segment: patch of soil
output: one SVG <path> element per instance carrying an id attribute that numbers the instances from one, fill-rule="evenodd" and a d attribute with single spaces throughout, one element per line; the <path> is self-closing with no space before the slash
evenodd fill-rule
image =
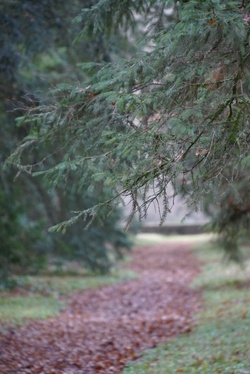
<path id="1" fill-rule="evenodd" d="M 188 286 L 190 282 L 199 270 L 199 264 L 185 244 L 162 244 L 157 246 L 147 247 L 141 247 L 134 250 L 132 263 L 127 266 L 141 275 L 138 279 L 127 281 L 123 283 L 75 293 L 68 299 L 69 305 L 57 318 L 53 318 L 42 321 L 32 321 L 28 325 L 15 329 L 11 329 L 0 335 L 0 373 L 63 374 L 89 374 L 96 373 L 109 374 L 120 373 L 127 362 L 138 358 L 142 350 L 154 347 L 174 335 L 190 331 L 194 322 L 193 315 L 199 307 L 200 294 Z"/>

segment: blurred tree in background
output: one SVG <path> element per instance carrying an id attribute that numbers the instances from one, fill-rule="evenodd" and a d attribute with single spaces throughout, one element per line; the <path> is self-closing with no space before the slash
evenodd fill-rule
<path id="1" fill-rule="evenodd" d="M 102 186 L 110 190 L 118 203 L 125 194 L 133 201 L 133 215 L 137 210 L 141 218 L 145 217 L 149 204 L 157 204 L 160 196 L 165 201 L 161 213 L 162 222 L 170 210 L 175 195 L 182 195 L 189 209 L 204 209 L 209 203 L 219 208 L 214 227 L 224 237 L 225 248 L 230 258 L 237 258 L 237 240 L 230 240 L 235 236 L 239 237 L 241 230 L 237 232 L 235 228 L 247 227 L 249 214 L 249 196 L 248 192 L 249 176 L 249 71 L 250 5 L 245 1 L 222 1 L 126 0 L 122 1 L 100 0 L 90 8 L 83 9 L 75 19 L 82 27 L 78 40 L 87 40 L 101 34 L 110 37 L 121 30 L 128 33 L 138 47 L 138 53 L 131 58 L 99 62 L 86 62 L 81 65 L 84 73 L 88 75 L 88 80 L 75 85 L 61 85 L 50 93 L 57 98 L 52 105 L 46 104 L 30 110 L 30 115 L 22 120 L 31 125 L 32 138 L 27 138 L 8 161 L 18 164 L 20 170 L 39 175 L 44 174 L 52 185 L 64 182 L 68 185 L 65 175 L 72 175 L 70 182 L 76 190 L 85 191 L 86 181 L 90 181 L 88 190 Z M 39 163 L 25 164 L 22 158 L 36 148 L 52 142 L 57 138 L 57 146 L 51 147 L 51 154 L 62 150 L 63 157 L 50 165 L 39 157 Z M 65 230 L 80 218 L 91 215 L 95 218 L 103 214 L 104 206 L 108 206 L 112 199 L 107 198 L 106 204 L 94 204 L 92 209 L 78 210 L 72 218 L 55 226 L 55 230 Z M 145 38 L 137 39 L 132 27 L 140 23 Z M 170 183 L 174 188 L 174 193 L 170 197 L 167 188 Z M 147 194 L 151 187 L 155 193 Z"/>
<path id="2" fill-rule="evenodd" d="M 60 221 L 69 219 L 71 210 L 86 209 L 112 196 L 112 192 L 99 186 L 90 190 L 85 194 L 72 190 L 71 186 L 59 183 L 49 191 L 41 177 L 34 178 L 21 174 L 14 179 L 16 172 L 11 168 L 3 170 L 3 164 L 6 158 L 16 147 L 24 137 L 29 138 L 30 128 L 29 124 L 21 126 L 15 119 L 26 113 L 27 109 L 37 107 L 43 103 L 44 92 L 60 82 L 69 83 L 86 80 L 86 75 L 75 65 L 81 61 L 107 61 L 127 50 L 126 43 L 121 43 L 117 35 L 108 45 L 101 32 L 87 41 L 78 42 L 73 48 L 72 41 L 84 25 L 84 18 L 80 24 L 73 24 L 72 19 L 85 7 L 90 7 L 96 1 L 86 0 L 74 0 L 70 2 L 58 0 L 25 1 L 13 0 L 3 0 L 0 5 L 0 115 L 1 119 L 0 140 L 0 233 L 1 237 L 0 266 L 0 275 L 5 277 L 9 272 L 37 271 L 45 264 L 48 257 L 58 262 L 66 259 L 82 261 L 91 270 L 107 271 L 111 264 L 110 252 L 112 247 L 116 256 L 121 256 L 123 248 L 129 248 L 129 240 L 120 227 L 121 214 L 117 208 L 101 223 L 96 221 L 87 232 L 80 223 L 75 225 L 63 236 L 59 234 L 47 234 L 48 227 Z M 51 147 L 48 143 L 48 150 L 44 147 L 26 155 L 25 162 L 33 164 L 44 157 L 50 165 L 62 160 L 63 152 L 46 156 Z"/>

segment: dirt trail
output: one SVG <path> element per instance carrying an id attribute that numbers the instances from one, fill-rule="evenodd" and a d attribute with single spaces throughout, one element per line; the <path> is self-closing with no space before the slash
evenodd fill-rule
<path id="1" fill-rule="evenodd" d="M 173 335 L 190 331 L 193 321 L 193 315 L 199 304 L 199 294 L 189 287 L 189 283 L 199 270 L 197 262 L 189 250 L 188 245 L 178 244 L 163 244 L 154 246 L 137 248 L 133 254 L 133 260 L 129 268 L 141 274 L 138 279 L 94 290 L 89 290 L 74 294 L 69 298 L 70 304 L 57 318 L 53 318 L 42 321 L 34 321 L 23 327 L 9 331 L 5 334 L 0 335 L 0 373 L 65 374 L 119 373 L 128 361 L 137 358 L 142 350 L 153 347 Z"/>

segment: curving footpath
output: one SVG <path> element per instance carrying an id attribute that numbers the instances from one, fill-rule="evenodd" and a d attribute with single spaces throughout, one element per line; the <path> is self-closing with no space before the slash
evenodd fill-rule
<path id="1" fill-rule="evenodd" d="M 192 289 L 189 284 L 199 271 L 199 264 L 189 249 L 189 245 L 166 243 L 149 247 L 141 247 L 134 250 L 133 259 L 129 267 L 140 275 L 137 279 L 114 285 L 75 293 L 68 298 L 69 305 L 57 318 L 53 318 L 42 321 L 33 321 L 20 328 L 10 330 L 0 336 L 0 373 L 61 374 L 84 374 L 101 373 L 109 374 L 120 373 L 128 361 L 139 358 L 142 350 L 154 347 L 174 335 L 190 331 L 194 322 L 193 316 L 199 307 L 200 296 L 198 292 Z"/>

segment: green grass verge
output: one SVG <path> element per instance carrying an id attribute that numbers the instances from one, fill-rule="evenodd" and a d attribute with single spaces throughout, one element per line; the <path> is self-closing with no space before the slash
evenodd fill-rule
<path id="1" fill-rule="evenodd" d="M 113 271 L 106 275 L 62 275 L 49 275 L 33 276 L 21 277 L 18 279 L 18 283 L 21 284 L 22 289 L 26 289 L 33 293 L 39 293 L 48 296 L 58 296 L 69 295 L 73 291 L 81 290 L 109 285 L 121 282 L 125 280 L 134 278 L 136 275 L 132 271 L 126 270 L 120 269 L 122 270 Z"/>
<path id="2" fill-rule="evenodd" d="M 194 281 L 193 286 L 203 291 L 204 307 L 197 317 L 198 326 L 193 332 L 173 338 L 166 344 L 145 352 L 140 361 L 132 363 L 124 370 L 122 374 L 162 374 L 181 373 L 190 374 L 195 373 L 210 374 L 215 373 L 250 374 L 250 259 L 246 260 L 244 270 L 233 264 L 221 264 L 221 254 L 214 250 L 214 246 L 210 244 L 204 244 L 200 242 L 195 251 L 197 255 L 202 261 L 206 261 L 201 275 Z"/>
<path id="3" fill-rule="evenodd" d="M 95 275 L 76 275 L 72 276 L 66 275 L 55 275 L 18 277 L 16 280 L 18 286 L 10 292 L 6 291 L 0 292 L 0 326 L 16 326 L 22 324 L 28 319 L 42 319 L 57 316 L 62 308 L 66 306 L 66 302 L 61 300 L 63 296 L 69 295 L 74 291 L 78 291 L 91 288 L 95 288 L 120 282 L 129 279 L 135 278 L 136 274 L 128 270 L 121 269 L 111 272 L 110 274 L 101 276 Z"/>
<path id="4" fill-rule="evenodd" d="M 194 244 L 206 242 L 214 236 L 210 234 L 187 235 L 167 235 L 151 233 L 139 233 L 134 237 L 133 241 L 135 245 L 146 246 L 159 244 L 168 242 L 169 243 L 190 243 L 188 244 L 196 243 Z"/>
<path id="5" fill-rule="evenodd" d="M 24 320 L 37 318 L 44 319 L 50 317 L 56 316 L 65 305 L 66 304 L 53 297 L 47 297 L 37 296 L 31 295 L 33 296 L 19 296 L 7 298 L 0 298 L 0 323 L 9 326 L 17 326 L 21 324 Z"/>

